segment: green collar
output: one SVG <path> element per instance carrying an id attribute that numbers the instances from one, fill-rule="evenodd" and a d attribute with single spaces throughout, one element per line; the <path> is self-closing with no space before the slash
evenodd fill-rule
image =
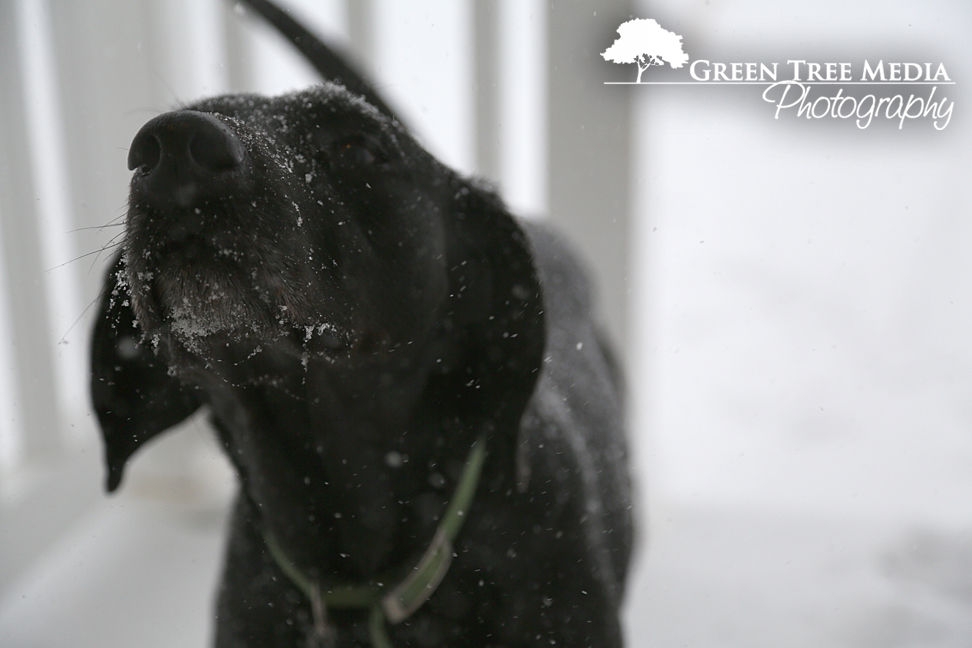
<path id="1" fill-rule="evenodd" d="M 266 545 L 275 561 L 297 588 L 301 590 L 311 603 L 316 632 L 321 640 L 326 633 L 326 608 L 342 609 L 353 608 L 370 609 L 369 628 L 372 645 L 376 648 L 393 648 L 384 623 L 397 624 L 409 617 L 432 595 L 448 571 L 453 555 L 452 544 L 461 529 L 477 488 L 486 454 L 485 434 L 481 434 L 472 446 L 459 482 L 429 546 L 410 574 L 396 586 L 388 587 L 380 583 L 360 586 L 343 586 L 322 590 L 319 583 L 307 577 L 290 561 L 271 533 L 265 532 Z"/>

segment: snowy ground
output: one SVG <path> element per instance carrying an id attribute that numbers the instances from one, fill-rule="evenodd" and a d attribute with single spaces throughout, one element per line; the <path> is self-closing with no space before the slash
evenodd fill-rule
<path id="1" fill-rule="evenodd" d="M 667 507 L 657 503 L 652 507 L 647 546 L 631 587 L 626 618 L 630 647 L 764 648 L 815 647 L 842 648 L 967 648 L 972 640 L 972 536 L 966 531 L 903 525 L 848 517 L 829 517 L 709 508 Z M 79 524 L 73 540 L 53 549 L 45 561 L 24 574 L 0 603 L 0 644 L 6 648 L 68 648 L 138 646 L 142 648 L 205 647 L 211 635 L 212 605 L 223 542 L 225 515 L 215 502 L 193 505 L 149 497 L 133 488 L 106 502 Z"/>
<path id="2" fill-rule="evenodd" d="M 972 537 L 967 533 L 895 525 L 860 519 L 726 510 L 657 507 L 653 514 L 646 562 L 631 590 L 627 619 L 631 646 L 723 648 L 823 648 L 968 647 L 972 642 Z"/>

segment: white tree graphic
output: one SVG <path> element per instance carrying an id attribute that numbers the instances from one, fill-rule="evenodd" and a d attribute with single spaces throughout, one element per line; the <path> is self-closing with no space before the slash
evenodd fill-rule
<path id="1" fill-rule="evenodd" d="M 613 44 L 601 54 L 605 60 L 619 64 L 636 63 L 638 67 L 637 83 L 641 83 L 642 73 L 652 65 L 663 65 L 666 61 L 674 68 L 680 68 L 690 59 L 682 50 L 682 37 L 664 29 L 654 19 L 632 19 L 620 25 L 617 30 L 619 36 Z"/>

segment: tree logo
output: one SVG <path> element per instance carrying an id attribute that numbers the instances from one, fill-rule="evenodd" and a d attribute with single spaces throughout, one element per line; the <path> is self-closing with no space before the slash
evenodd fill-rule
<path id="1" fill-rule="evenodd" d="M 641 83 L 642 73 L 654 64 L 660 66 L 667 62 L 675 69 L 682 67 L 690 58 L 682 49 L 682 36 L 663 29 L 654 19 L 632 19 L 620 25 L 617 30 L 619 36 L 611 46 L 600 55 L 606 60 L 618 64 L 636 63 L 638 67 L 637 83 Z"/>

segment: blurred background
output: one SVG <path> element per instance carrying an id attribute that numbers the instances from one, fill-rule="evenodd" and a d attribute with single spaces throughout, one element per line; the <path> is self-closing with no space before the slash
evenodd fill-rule
<path id="1" fill-rule="evenodd" d="M 638 482 L 641 537 L 625 618 L 631 647 L 969 646 L 972 641 L 972 206 L 965 180 L 972 172 L 970 110 L 972 4 L 955 1 L 665 2 L 498 0 L 289 0 L 282 2 L 364 70 L 429 150 L 450 166 L 494 180 L 513 211 L 564 229 L 594 272 L 603 321 L 626 367 L 632 460 Z M 143 449 L 129 468 L 121 494 L 104 495 L 100 443 L 87 399 L 87 345 L 94 302 L 127 206 L 127 146 L 141 125 L 156 114 L 201 97 L 228 91 L 283 92 L 316 82 L 312 72 L 275 33 L 233 3 L 214 0 L 0 0 L 0 647 L 74 646 L 208 646 L 214 592 L 233 477 L 201 417 Z M 601 60 L 620 23 L 633 16 L 654 19 L 681 36 L 689 60 L 781 62 L 791 59 L 825 62 L 893 61 L 944 64 L 955 85 L 939 86 L 935 97 L 955 102 L 950 124 L 938 132 L 928 120 L 876 121 L 865 130 L 846 120 L 775 119 L 758 86 L 603 85 L 635 79 L 635 67 Z"/>

